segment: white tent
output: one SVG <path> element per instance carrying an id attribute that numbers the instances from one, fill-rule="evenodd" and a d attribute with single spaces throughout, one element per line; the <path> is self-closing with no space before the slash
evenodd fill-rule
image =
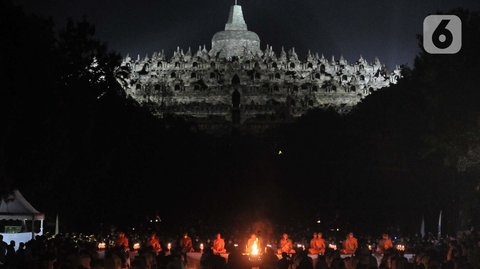
<path id="1" fill-rule="evenodd" d="M 30 240 L 37 235 L 43 235 L 43 223 L 45 215 L 34 208 L 23 196 L 18 190 L 14 190 L 6 199 L 2 199 L 0 205 L 0 220 L 19 220 L 23 221 L 24 227 L 27 220 L 32 221 L 32 232 L 8 233 L 1 233 L 4 238 L 3 240 L 8 243 L 12 240 L 16 242 L 16 247 L 17 249 L 20 242 L 26 242 Z M 34 221 L 40 221 L 40 229 L 39 233 L 35 233 L 33 226 Z"/>

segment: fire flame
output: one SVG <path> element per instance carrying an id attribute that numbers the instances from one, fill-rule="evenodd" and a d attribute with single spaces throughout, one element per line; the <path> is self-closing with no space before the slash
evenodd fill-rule
<path id="1" fill-rule="evenodd" d="M 254 242 L 251 249 L 251 255 L 257 255 L 259 254 L 258 239 L 258 237 Z"/>

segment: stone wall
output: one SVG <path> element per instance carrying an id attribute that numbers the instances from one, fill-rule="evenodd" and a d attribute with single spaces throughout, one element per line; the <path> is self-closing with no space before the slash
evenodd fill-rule
<path id="1" fill-rule="evenodd" d="M 214 56 L 203 47 L 194 53 L 177 49 L 171 59 L 166 59 L 164 53 L 156 53 L 151 57 L 133 59 L 127 56 L 118 71 L 119 79 L 127 94 L 140 103 L 149 107 L 155 115 L 161 116 L 170 113 L 199 119 L 217 121 L 232 122 L 233 109 L 239 111 L 240 123 L 256 121 L 263 122 L 285 121 L 302 115 L 310 109 L 319 108 L 333 108 L 340 113 L 345 113 L 373 92 L 395 83 L 400 77 L 399 67 L 389 74 L 377 58 L 371 64 L 361 57 L 351 65 L 344 58 L 327 60 L 325 57 L 309 53 L 305 61 L 300 61 L 293 48 L 287 53 L 282 49 L 278 57 L 270 46 L 265 51 L 240 57 L 227 58 Z M 233 108 L 232 95 L 235 90 L 240 94 L 240 104 L 238 108 Z"/>

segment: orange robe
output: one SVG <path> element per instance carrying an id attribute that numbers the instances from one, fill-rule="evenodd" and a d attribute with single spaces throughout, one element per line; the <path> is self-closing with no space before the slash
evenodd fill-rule
<path id="1" fill-rule="evenodd" d="M 295 253 L 295 250 L 293 248 L 293 244 L 292 240 L 288 239 L 283 239 L 283 237 L 280 241 L 280 248 L 278 250 L 279 253 L 281 253 L 285 252 L 289 254 L 294 253 Z"/>
<path id="2" fill-rule="evenodd" d="M 221 253 L 225 253 L 226 251 L 225 247 L 225 243 L 224 239 L 215 239 L 213 245 L 212 249 L 214 253 L 214 254 Z"/>
<path id="3" fill-rule="evenodd" d="M 182 252 L 192 252 L 194 250 L 193 247 L 193 243 L 190 237 L 183 237 L 181 240 L 181 244 Z"/>
<path id="4" fill-rule="evenodd" d="M 393 248 L 393 243 L 391 239 L 387 239 L 386 241 L 385 239 L 384 248 L 386 250 Z"/>
<path id="5" fill-rule="evenodd" d="M 313 239 L 311 239 L 310 244 L 309 253 L 312 254 L 318 254 L 319 252 L 317 247 L 316 246 L 316 241 L 317 239 L 315 238 Z"/>
<path id="6" fill-rule="evenodd" d="M 148 244 L 152 247 L 154 253 L 157 254 L 162 251 L 162 248 L 160 243 L 158 239 L 156 238 L 152 238 L 150 239 Z"/>
<path id="7" fill-rule="evenodd" d="M 378 251 L 379 253 L 383 253 L 387 250 L 393 248 L 393 243 L 391 239 L 381 239 L 379 242 L 378 247 Z"/>
<path id="8" fill-rule="evenodd" d="M 349 238 L 344 241 L 344 253 L 347 254 L 354 254 L 356 250 L 358 247 L 358 241 L 357 239 L 353 237 L 354 238 Z"/>
<path id="9" fill-rule="evenodd" d="M 322 238 L 311 239 L 310 244 L 309 253 L 312 254 L 324 254 L 325 252 L 325 240 Z"/>
<path id="10" fill-rule="evenodd" d="M 129 242 L 127 237 L 118 237 L 116 241 L 115 246 L 118 247 L 122 248 L 126 250 L 129 250 Z"/>

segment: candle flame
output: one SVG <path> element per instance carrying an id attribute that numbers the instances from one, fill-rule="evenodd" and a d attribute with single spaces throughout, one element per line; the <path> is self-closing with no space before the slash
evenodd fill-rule
<path id="1" fill-rule="evenodd" d="M 98 243 L 98 249 L 101 249 L 102 250 L 106 248 L 106 244 L 102 242 L 100 243 Z"/>

